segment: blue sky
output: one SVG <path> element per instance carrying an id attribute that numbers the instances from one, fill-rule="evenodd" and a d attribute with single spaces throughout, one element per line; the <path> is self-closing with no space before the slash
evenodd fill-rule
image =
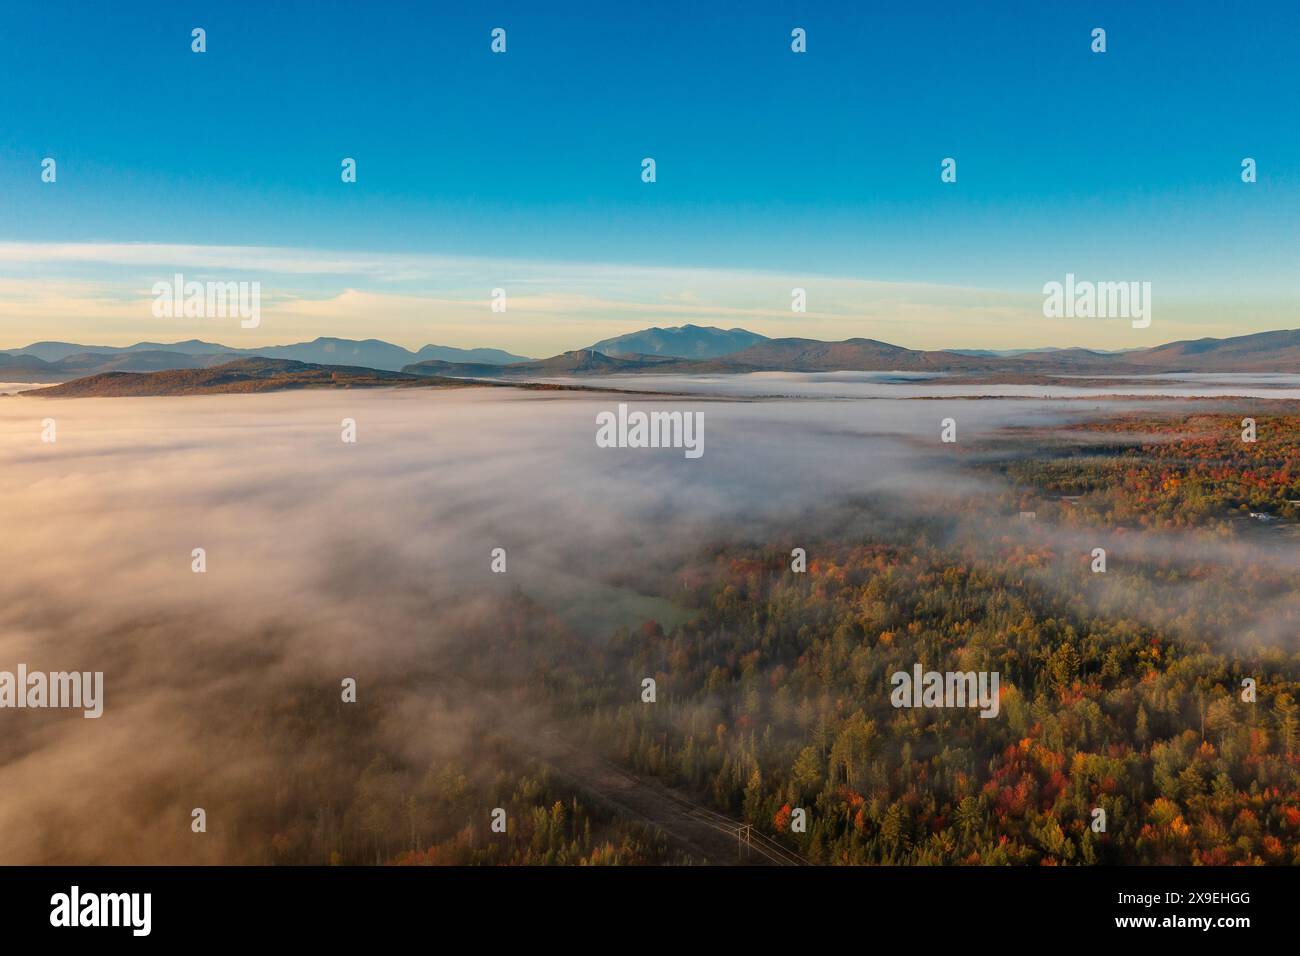
<path id="1" fill-rule="evenodd" d="M 521 328 L 505 321 L 482 332 L 448 303 L 475 303 L 512 275 L 565 278 L 547 294 L 587 296 L 593 322 L 606 321 L 579 265 L 661 269 L 664 282 L 641 289 L 646 320 L 713 322 L 714 315 L 656 311 L 656 303 L 700 295 L 769 334 L 877 335 L 889 329 L 853 328 L 855 283 L 886 283 L 927 308 L 925 324 L 905 323 L 892 340 L 920 346 L 1079 344 L 1116 347 L 1299 323 L 1294 285 L 1300 241 L 1300 4 L 1264 3 L 1235 8 L 1201 2 L 852 4 L 848 3 L 465 4 L 213 3 L 102 4 L 45 2 L 10 5 L 0 43 L 0 243 L 91 243 L 313 250 L 322 260 L 347 253 L 428 255 L 429 273 L 396 281 L 335 269 L 266 279 L 286 300 L 389 294 L 428 300 L 428 342 L 445 313 L 448 333 L 506 347 Z M 0 346 L 52 336 L 53 311 L 15 306 L 35 282 L 121 303 L 162 269 L 186 265 L 178 252 L 155 264 L 1 255 Z M 1167 320 L 1137 344 L 1126 326 L 1054 326 L 1020 307 L 1068 271 L 1101 279 L 1153 281 Z M 750 274 L 836 285 L 838 299 L 810 297 L 810 317 L 745 316 Z M 1005 322 L 972 323 L 958 310 L 943 318 L 946 290 L 967 287 L 1005 295 Z M 100 340 L 137 333 L 106 307 Z M 1259 182 L 1242 184 L 1239 165 L 1246 155 L 1259 161 Z M 343 156 L 357 159 L 358 183 L 339 182 Z M 40 182 L 40 160 L 57 158 L 58 183 Z M 508 53 L 490 53 L 490 30 L 506 28 Z M 958 183 L 940 183 L 942 158 L 957 159 Z M 206 28 L 208 52 L 190 52 L 190 29 Z M 790 30 L 807 29 L 808 53 L 791 53 Z M 1090 30 L 1107 29 L 1107 53 L 1090 52 Z M 641 183 L 640 161 L 655 157 L 659 181 Z M 551 342 L 535 323 L 526 327 L 534 352 Z M 372 315 L 352 336 L 384 333 Z M 700 283 L 677 287 L 682 270 L 694 270 Z"/>

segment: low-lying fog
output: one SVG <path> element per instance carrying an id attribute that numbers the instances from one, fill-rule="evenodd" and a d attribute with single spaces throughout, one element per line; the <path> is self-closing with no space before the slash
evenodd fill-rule
<path id="1" fill-rule="evenodd" d="M 1040 401 L 679 401 L 583 393 L 470 390 L 325 391 L 164 399 L 0 400 L 0 669 L 104 671 L 104 712 L 99 720 L 56 711 L 0 710 L 0 863 L 240 861 L 238 834 L 215 827 L 198 851 L 189 828 L 191 808 L 202 806 L 217 820 L 244 800 L 271 799 L 266 781 L 286 772 L 312 774 L 329 752 L 306 751 L 287 769 L 249 733 L 268 697 L 305 686 L 336 702 L 341 677 L 360 675 L 362 695 L 371 681 L 396 678 L 434 659 L 451 663 L 508 588 L 518 588 L 554 610 L 587 640 L 600 640 L 619 624 L 636 625 L 667 602 L 610 584 L 691 561 L 705 546 L 732 541 L 798 546 L 791 516 L 820 511 L 830 518 L 849 496 L 879 496 L 906 511 L 909 499 L 978 494 L 984 488 L 939 441 L 940 419 L 956 418 L 960 445 L 1008 426 L 1062 422 L 1092 413 L 1091 407 Z M 600 449 L 595 442 L 597 414 L 624 400 L 633 408 L 702 411 L 704 456 L 688 460 L 680 449 Z M 403 690 L 402 721 L 384 731 L 414 759 L 452 749 L 475 702 L 413 686 Z M 493 548 L 506 549 L 507 574 L 490 573 Z M 191 572 L 194 548 L 206 549 L 206 574 Z M 340 440 L 345 417 L 356 421 L 356 444 Z M 54 419 L 56 442 L 42 442 L 43 419 Z"/>
<path id="2" fill-rule="evenodd" d="M 945 381 L 953 376 L 927 373 L 842 371 L 814 373 L 767 372 L 707 375 L 604 375 L 597 380 L 602 386 L 624 389 L 643 389 L 740 397 L 777 396 L 817 398 L 934 398 L 971 396 L 1061 399 L 1138 395 L 1154 398 L 1200 397 L 1204 398 L 1247 397 L 1281 399 L 1300 399 L 1300 375 L 1243 373 L 1170 373 L 1147 376 L 1062 376 L 1052 385 Z M 549 378 L 553 383 L 591 385 L 593 378 Z M 1087 384 L 1073 384 L 1070 378 L 1087 378 Z"/>

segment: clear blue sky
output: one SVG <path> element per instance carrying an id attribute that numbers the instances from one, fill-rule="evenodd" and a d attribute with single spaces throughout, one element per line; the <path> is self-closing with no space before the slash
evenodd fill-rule
<path id="1" fill-rule="evenodd" d="M 674 3 L 76 3 L 7 3 L 0 55 L 0 241 L 90 241 L 257 245 L 808 272 L 886 281 L 941 283 L 1030 292 L 1068 270 L 1117 278 L 1153 278 L 1188 294 L 1292 295 L 1300 244 L 1300 3 L 1226 4 L 1206 2 Z M 1258 159 L 1259 183 L 1245 187 L 1238 176 L 1245 155 Z M 56 190 L 38 180 L 44 155 L 60 163 Z M 941 184 L 938 163 L 948 155 L 958 160 L 958 184 Z M 1099 25 L 1109 33 L 1105 55 L 1090 53 L 1090 30 Z M 356 157 L 359 182 L 341 186 L 339 161 Z M 489 53 L 489 30 L 508 30 L 507 55 Z M 790 29 L 807 29 L 808 54 L 790 53 Z M 207 29 L 208 53 L 189 52 L 193 26 Z M 644 155 L 658 162 L 657 184 L 639 181 Z"/>

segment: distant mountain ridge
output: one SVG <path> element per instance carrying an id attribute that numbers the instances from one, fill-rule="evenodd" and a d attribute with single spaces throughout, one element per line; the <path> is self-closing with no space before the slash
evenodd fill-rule
<path id="1" fill-rule="evenodd" d="M 656 327 L 603 340 L 592 345 L 589 349 L 609 356 L 648 355 L 696 359 L 718 358 L 729 355 L 767 340 L 765 336 L 739 328 L 725 330 L 714 327 L 702 327 L 688 324 L 680 327 L 662 328 Z"/>
<path id="2" fill-rule="evenodd" d="M 1265 372 L 1300 373 L 1300 330 L 1281 330 L 1220 339 L 1185 340 L 1145 349 L 1106 352 L 1077 348 L 1047 349 L 1009 354 L 980 354 L 972 351 L 914 350 L 871 339 L 857 338 L 836 342 L 797 338 L 762 339 L 749 347 L 705 360 L 642 354 L 623 354 L 596 359 L 604 354 L 595 348 L 522 363 L 458 369 L 454 363 L 414 363 L 403 368 L 411 373 L 477 377 L 499 377 L 661 373 L 688 374 L 695 373 L 881 371 L 1019 375 L 1124 374 L 1153 374 L 1177 372 Z"/>
<path id="3" fill-rule="evenodd" d="M 312 341 L 287 345 L 235 348 L 194 339 L 170 344 L 142 342 L 129 346 L 90 346 L 56 341 L 38 342 L 18 349 L 0 350 L 0 375 L 11 376 L 19 369 L 26 369 L 38 376 L 34 381 L 57 381 L 81 375 L 112 371 L 159 371 L 173 369 L 210 367 L 244 357 L 263 357 L 319 364 L 349 365 L 396 372 L 411 362 L 434 360 L 490 364 L 506 364 L 528 361 L 526 357 L 491 348 L 464 349 L 446 346 L 426 345 L 415 352 L 377 339 L 357 340 L 321 337 Z"/>
<path id="4" fill-rule="evenodd" d="M 317 339 L 312 342 L 238 350 L 195 340 L 171 344 L 141 343 L 127 347 L 90 348 L 69 343 L 45 342 L 0 353 L 0 381 L 64 382 L 96 374 L 157 372 L 212 368 L 241 358 L 259 357 L 326 366 L 343 366 L 424 376 L 492 379 L 549 378 L 619 374 L 710 374 L 779 371 L 795 372 L 886 371 L 1025 376 L 1240 372 L 1300 373 L 1300 330 L 1280 330 L 1219 339 L 1182 340 L 1149 348 L 1107 352 L 1076 348 L 1022 350 L 915 350 L 864 337 L 832 342 L 802 338 L 769 338 L 742 330 L 684 326 L 677 329 L 648 329 L 542 359 L 526 359 L 501 350 L 426 346 L 415 352 L 378 340 Z M 667 349 L 658 353 L 607 352 L 598 347 L 623 348 L 636 343 Z M 685 357 L 667 353 L 696 348 L 728 351 L 707 357 Z M 730 352 L 748 338 L 751 344 Z"/>
<path id="5" fill-rule="evenodd" d="M 951 349 L 945 350 L 957 354 L 971 356 L 996 357 L 1013 357 L 1033 353 L 1042 353 L 1062 351 L 1066 350 L 1058 347 L 1036 347 L 1034 348 L 1004 349 Z M 1118 350 L 1089 350 L 1101 354 L 1109 354 L 1114 355 L 1132 351 L 1134 349 L 1120 349 Z"/>

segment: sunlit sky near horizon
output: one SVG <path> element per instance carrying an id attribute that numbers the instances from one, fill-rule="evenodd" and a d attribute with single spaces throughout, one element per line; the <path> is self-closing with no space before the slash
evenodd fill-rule
<path id="1" fill-rule="evenodd" d="M 1300 241 L 1299 4 L 1277 2 L 1232 9 L 1213 3 L 941 3 L 909 10 L 844 3 L 496 4 L 447 10 L 427 3 L 172 3 L 163 10 L 52 1 L 7 9 L 0 58 L 0 349 L 48 339 L 110 345 L 197 338 L 241 346 L 332 336 L 505 349 L 542 356 L 650 325 L 742 326 L 770 336 L 871 337 L 915 348 L 1140 347 L 1178 339 L 1300 327 L 1295 279 Z M 1045 319 L 1041 286 L 1071 272 L 1086 280 L 1152 282 L 1152 327 L 1134 330 L 1126 319 Z M 149 289 L 179 271 L 188 279 L 261 282 L 262 324 L 248 330 L 235 319 L 156 319 Z M 790 312 L 790 289 L 808 289 L 808 313 Z M 357 183 L 340 182 L 341 158 L 357 159 Z M 507 53 L 491 53 L 491 28 L 507 29 Z M 191 53 L 191 28 L 207 30 L 207 53 Z M 939 181 L 944 157 L 957 159 L 958 182 Z M 1107 29 L 1107 52 L 1090 52 L 1092 28 Z M 790 51 L 792 28 L 806 29 L 808 53 Z M 1258 182 L 1241 182 L 1242 158 L 1258 161 Z M 506 289 L 507 313 L 489 310 L 491 289 Z M 657 183 L 641 182 L 641 160 L 656 159 Z M 57 160 L 57 182 L 41 182 L 43 158 Z"/>

